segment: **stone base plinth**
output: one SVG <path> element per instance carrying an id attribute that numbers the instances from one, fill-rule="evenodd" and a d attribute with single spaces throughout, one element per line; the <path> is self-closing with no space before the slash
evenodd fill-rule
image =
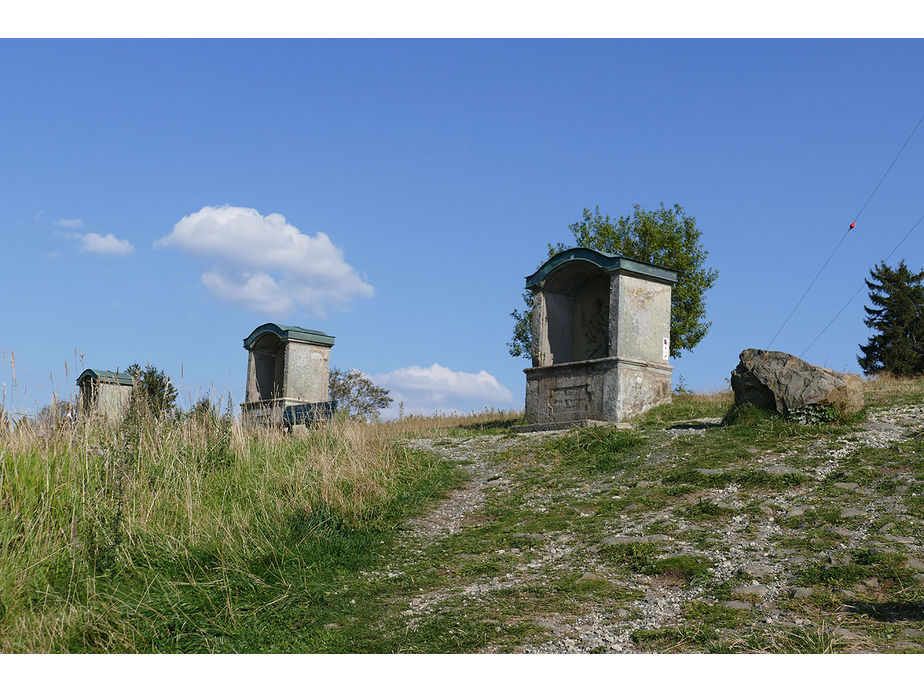
<path id="1" fill-rule="evenodd" d="M 671 401 L 671 377 L 672 367 L 664 364 L 610 357 L 524 369 L 527 379 L 525 411 L 528 423 L 532 425 L 586 421 L 623 421 L 641 414 L 654 406 Z"/>
<path id="2" fill-rule="evenodd" d="M 289 398 L 278 398 L 253 402 L 242 403 L 242 422 L 245 426 L 256 425 L 283 425 L 283 413 L 286 407 L 293 405 L 306 404 L 306 401 Z"/>

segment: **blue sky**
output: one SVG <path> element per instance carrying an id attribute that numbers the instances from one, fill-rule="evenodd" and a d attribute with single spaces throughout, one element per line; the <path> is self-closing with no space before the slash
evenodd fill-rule
<path id="1" fill-rule="evenodd" d="M 181 385 L 183 404 L 210 389 L 242 401 L 247 358 L 241 340 L 256 326 L 273 319 L 335 334 L 334 366 L 361 369 L 394 389 L 411 411 L 522 407 L 527 361 L 510 357 L 506 347 L 525 278 L 544 256 L 547 243 L 568 240 L 568 226 L 589 206 L 617 216 L 642 206 L 679 203 L 697 220 L 719 280 L 706 298 L 712 329 L 698 348 L 674 361 L 674 378 L 697 390 L 722 387 L 742 348 L 765 347 L 924 112 L 924 41 L 914 40 L 621 40 L 304 40 L 0 41 L 0 291 L 0 377 L 8 410 L 29 412 L 70 391 L 82 367 L 123 368 L 133 361 L 154 363 Z M 924 142 L 922 126 L 773 348 L 799 354 L 923 213 Z M 855 355 L 870 333 L 862 324 L 864 291 L 804 356 L 827 367 L 857 371 Z M 903 257 L 914 270 L 924 266 L 924 229 L 917 229 L 890 262 Z"/>

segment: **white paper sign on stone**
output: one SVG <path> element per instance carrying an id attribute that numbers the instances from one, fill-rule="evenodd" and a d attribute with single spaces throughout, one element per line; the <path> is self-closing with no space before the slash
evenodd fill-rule
<path id="1" fill-rule="evenodd" d="M 665 337 L 663 340 L 662 358 L 667 361 L 669 357 L 669 338 Z"/>

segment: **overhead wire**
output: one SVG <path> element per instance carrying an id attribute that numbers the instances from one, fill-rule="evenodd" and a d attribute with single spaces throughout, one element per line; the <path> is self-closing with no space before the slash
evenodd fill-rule
<path id="1" fill-rule="evenodd" d="M 808 351 L 855 299 L 866 286 L 865 281 L 860 287 L 837 312 L 834 316 L 822 329 L 810 343 L 802 351 L 799 355 L 800 358 Z M 886 257 L 883 261 L 885 264 L 911 234 L 924 220 L 924 214 L 911 226 L 910 229 Z"/>
<path id="2" fill-rule="evenodd" d="M 772 346 L 774 342 L 796 311 L 826 267 L 849 233 L 851 229 L 849 227 L 818 271 L 792 309 L 771 339 L 767 347 Z"/>
<path id="3" fill-rule="evenodd" d="M 815 275 L 792 309 L 771 339 L 767 347 L 772 346 L 776 339 L 794 314 L 844 241 L 853 229 L 862 214 L 902 154 L 924 120 L 924 113 L 917 122 L 891 162 L 853 218 L 848 228 L 839 240 L 825 261 Z"/>

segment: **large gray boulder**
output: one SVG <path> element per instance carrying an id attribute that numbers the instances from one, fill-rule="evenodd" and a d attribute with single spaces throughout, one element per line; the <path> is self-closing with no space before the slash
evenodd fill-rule
<path id="1" fill-rule="evenodd" d="M 746 349 L 740 353 L 740 362 L 731 374 L 731 386 L 734 391 L 736 405 L 748 403 L 786 415 L 792 411 L 810 405 L 832 405 L 843 415 L 855 413 L 863 408 L 862 379 L 857 374 L 842 373 L 814 365 L 785 352 Z"/>

